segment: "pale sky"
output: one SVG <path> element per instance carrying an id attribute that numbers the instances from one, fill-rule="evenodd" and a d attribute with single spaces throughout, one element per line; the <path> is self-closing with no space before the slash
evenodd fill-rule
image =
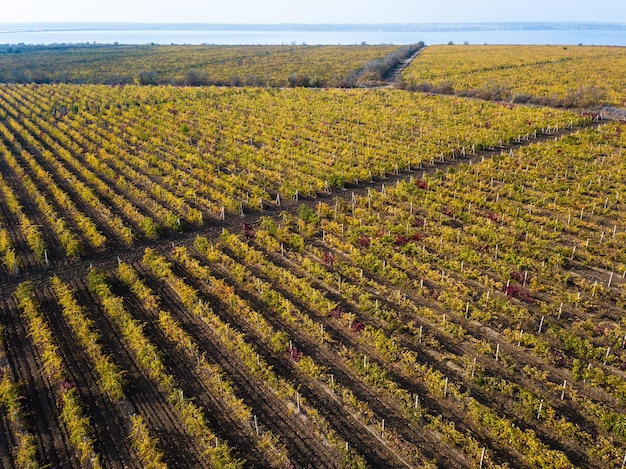
<path id="1" fill-rule="evenodd" d="M 581 21 L 626 23 L 626 0 L 602 0 L 598 1 L 580 0 L 208 0 L 3 0 L 0 9 L 0 23 L 31 22 L 146 22 L 191 23 L 417 23 L 442 22 L 542 21 Z"/>

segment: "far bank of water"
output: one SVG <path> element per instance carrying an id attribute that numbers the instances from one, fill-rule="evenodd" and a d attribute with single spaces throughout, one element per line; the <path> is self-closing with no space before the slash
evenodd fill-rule
<path id="1" fill-rule="evenodd" d="M 50 44 L 61 43 L 142 44 L 213 44 L 234 45 L 253 44 L 270 45 L 293 44 L 340 44 L 344 45 L 365 43 L 370 44 L 409 44 L 421 41 L 429 45 L 453 43 L 458 44 L 536 44 L 559 45 L 603 45 L 626 46 L 626 35 L 624 31 L 608 29 L 578 30 L 519 30 L 463 31 L 418 31 L 412 32 L 396 31 L 282 31 L 154 30 L 85 29 L 77 30 L 29 30 L 13 31 L 0 29 L 0 44 Z"/>

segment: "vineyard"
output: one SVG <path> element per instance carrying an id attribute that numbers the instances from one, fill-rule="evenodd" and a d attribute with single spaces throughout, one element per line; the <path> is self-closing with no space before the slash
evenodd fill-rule
<path id="1" fill-rule="evenodd" d="M 507 100 L 520 103 L 529 102 L 556 106 L 586 108 L 608 104 L 622 106 L 626 101 L 624 76 L 619 71 L 626 65 L 626 50 L 621 47 L 577 46 L 450 46 L 429 46 L 402 76 L 404 86 L 408 89 L 438 92 L 498 100 Z"/>
<path id="2" fill-rule="evenodd" d="M 201 85 L 264 86 L 355 86 L 364 81 L 373 80 L 371 74 L 379 61 L 395 54 L 410 51 L 412 47 L 362 45 L 356 46 L 208 46 L 163 46 L 91 45 L 26 46 L 0 46 L 0 82 L 15 83 L 64 83 L 139 84 L 144 85 L 171 84 L 195 86 Z"/>
<path id="3" fill-rule="evenodd" d="M 0 467 L 301 468 L 427 467 L 464 468 L 623 468 L 626 457 L 626 185 L 626 134 L 622 123 L 603 123 L 593 114 L 384 89 L 369 90 L 9 84 L 0 89 Z"/>

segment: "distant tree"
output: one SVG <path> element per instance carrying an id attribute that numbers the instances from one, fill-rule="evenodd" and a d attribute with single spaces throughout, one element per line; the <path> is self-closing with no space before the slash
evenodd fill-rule
<path id="1" fill-rule="evenodd" d="M 311 87 L 311 80 L 309 76 L 305 74 L 298 72 L 293 72 L 288 78 L 288 82 L 290 87 Z"/>
<path id="2" fill-rule="evenodd" d="M 147 85 L 158 85 L 157 78 L 157 74 L 153 71 L 141 71 L 135 80 L 136 84 L 144 86 Z"/>
<path id="3" fill-rule="evenodd" d="M 244 84 L 247 86 L 251 86 L 258 87 L 265 86 L 267 85 L 267 81 L 261 76 L 257 75 L 246 75 L 244 78 Z"/>
<path id="4" fill-rule="evenodd" d="M 311 79 L 309 87 L 322 88 L 327 86 L 326 82 L 323 78 L 319 77 L 315 77 Z"/>
<path id="5" fill-rule="evenodd" d="M 205 86 L 209 84 L 209 78 L 207 72 L 202 70 L 188 70 L 185 74 L 181 84 L 185 86 Z"/>
<path id="6" fill-rule="evenodd" d="M 452 81 L 448 80 L 444 80 L 444 81 L 438 83 L 433 89 L 433 91 L 437 93 L 448 94 L 454 94 L 454 85 Z"/>

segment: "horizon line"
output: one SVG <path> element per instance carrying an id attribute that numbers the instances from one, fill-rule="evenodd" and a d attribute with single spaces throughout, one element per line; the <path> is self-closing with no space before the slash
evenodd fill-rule
<path id="1" fill-rule="evenodd" d="M 0 25 L 21 25 L 28 24 L 32 25 L 41 24 L 116 24 L 139 25 L 207 25 L 211 26 L 215 25 L 240 26 L 257 25 L 268 26 L 374 26 L 383 25 L 401 25 L 405 26 L 420 25 L 479 25 L 502 24 L 573 24 L 596 25 L 622 25 L 626 26 L 626 22 L 604 21 L 583 21 L 561 20 L 537 21 L 491 21 L 437 22 L 322 22 L 309 23 L 305 22 L 261 22 L 257 23 L 251 22 L 181 22 L 127 21 L 90 21 L 38 21 L 0 22 Z"/>

